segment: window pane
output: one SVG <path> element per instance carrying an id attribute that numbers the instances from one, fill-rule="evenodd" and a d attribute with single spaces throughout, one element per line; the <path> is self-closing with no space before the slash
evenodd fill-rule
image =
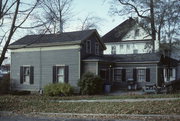
<path id="1" fill-rule="evenodd" d="M 145 73 L 145 69 L 139 69 L 138 72 L 138 81 L 141 82 L 145 81 L 146 77 Z"/>
<path id="2" fill-rule="evenodd" d="M 60 83 L 64 83 L 64 76 L 58 76 L 58 82 Z"/>
<path id="3" fill-rule="evenodd" d="M 114 80 L 117 81 L 121 81 L 122 79 L 122 69 L 114 69 Z"/>
<path id="4" fill-rule="evenodd" d="M 64 68 L 58 68 L 58 75 L 64 75 Z"/>
<path id="5" fill-rule="evenodd" d="M 57 81 L 60 83 L 64 83 L 64 67 L 58 67 L 57 70 L 58 70 L 57 77 Z"/>
<path id="6" fill-rule="evenodd" d="M 30 84 L 30 67 L 23 67 L 23 71 L 24 69 L 23 74 L 23 83 L 26 84 Z"/>

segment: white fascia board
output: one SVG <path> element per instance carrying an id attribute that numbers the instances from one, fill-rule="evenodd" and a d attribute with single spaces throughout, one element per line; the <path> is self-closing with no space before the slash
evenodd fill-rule
<path id="1" fill-rule="evenodd" d="M 58 46 L 44 47 L 40 47 L 28 48 L 24 48 L 11 50 L 11 52 L 28 52 L 41 51 L 39 50 L 43 51 L 47 51 L 58 50 L 62 50 L 75 49 L 79 49 L 82 47 L 79 45 L 65 45 L 63 46 Z"/>

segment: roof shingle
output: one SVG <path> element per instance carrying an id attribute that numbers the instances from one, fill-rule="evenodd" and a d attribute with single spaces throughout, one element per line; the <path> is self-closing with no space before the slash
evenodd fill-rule
<path id="1" fill-rule="evenodd" d="M 32 35 L 28 35 L 16 41 L 9 46 L 9 48 L 10 48 L 17 46 L 25 46 L 42 45 L 48 45 L 48 44 L 52 45 L 52 43 L 68 43 L 72 42 L 81 41 L 86 39 L 91 35 L 93 35 L 91 34 L 97 30 L 92 29 L 94 30 L 74 31 L 76 32 L 67 32 L 59 34 L 50 34 Z"/>
<path id="2" fill-rule="evenodd" d="M 136 23 L 136 21 L 132 18 L 130 18 L 128 19 L 113 29 L 102 37 L 102 39 L 104 43 L 113 42 L 117 42 L 121 40 L 131 29 Z"/>

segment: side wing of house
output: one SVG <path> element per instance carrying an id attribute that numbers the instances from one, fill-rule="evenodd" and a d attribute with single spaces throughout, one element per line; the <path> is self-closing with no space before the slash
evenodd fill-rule
<path id="1" fill-rule="evenodd" d="M 87 72 L 91 72 L 97 75 L 99 74 L 99 62 L 98 58 L 102 58 L 104 49 L 106 48 L 104 44 L 98 34 L 98 33 L 94 32 L 96 33 L 94 33 L 88 38 L 84 41 L 82 43 L 81 53 L 82 63 L 82 74 Z"/>

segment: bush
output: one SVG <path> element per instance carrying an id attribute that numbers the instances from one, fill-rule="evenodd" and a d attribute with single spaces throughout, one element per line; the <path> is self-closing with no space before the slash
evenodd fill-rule
<path id="1" fill-rule="evenodd" d="M 67 96 L 72 94 L 73 93 L 73 89 L 72 86 L 68 85 L 70 84 L 62 83 L 58 83 L 54 84 L 49 84 L 44 87 L 44 91 L 45 95 L 52 96 Z"/>
<path id="2" fill-rule="evenodd" d="M 4 94 L 9 92 L 10 84 L 10 75 L 8 74 L 6 75 L 4 75 L 0 80 L 0 94 Z"/>
<path id="3" fill-rule="evenodd" d="M 88 73 L 83 74 L 81 79 L 78 83 L 78 85 L 80 88 L 80 93 L 84 95 L 88 95 L 99 94 L 103 92 L 103 81 L 100 77 L 95 75 L 92 73 L 88 72 Z"/>

